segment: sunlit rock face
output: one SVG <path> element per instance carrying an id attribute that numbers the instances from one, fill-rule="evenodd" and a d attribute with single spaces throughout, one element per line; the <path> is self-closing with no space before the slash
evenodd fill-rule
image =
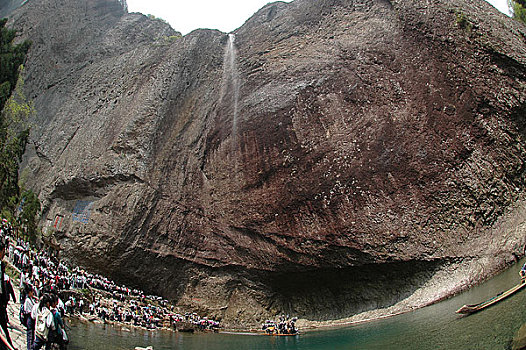
<path id="1" fill-rule="evenodd" d="M 525 188 L 526 130 L 526 62 L 525 27 L 500 13 L 483 1 L 300 0 L 266 5 L 231 35 L 211 30 L 197 30 L 183 37 L 162 21 L 128 13 L 120 0 L 31 0 L 14 12 L 9 23 L 34 42 L 26 66 L 26 90 L 38 110 L 21 175 L 44 202 L 43 225 L 56 228 L 54 235 L 68 259 L 118 280 L 176 300 L 180 305 L 220 318 L 231 326 L 256 322 L 280 311 L 319 321 L 341 318 L 411 300 L 405 307 L 421 306 L 489 276 L 520 252 L 525 241 L 523 193 Z M 433 281 L 433 292 L 418 294 Z M 436 277 L 445 271 L 456 279 Z"/>

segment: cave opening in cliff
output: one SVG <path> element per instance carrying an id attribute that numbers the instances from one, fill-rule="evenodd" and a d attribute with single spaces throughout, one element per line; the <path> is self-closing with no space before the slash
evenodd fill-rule
<path id="1" fill-rule="evenodd" d="M 275 293 L 275 299 L 273 303 L 282 305 L 272 305 L 294 315 L 300 315 L 308 319 L 325 320 L 341 319 L 371 310 L 389 307 L 409 297 L 434 275 L 444 261 L 439 260 L 431 261 L 411 261 L 374 264 L 341 268 L 324 268 L 297 273 L 275 274 L 268 281 L 269 285 Z"/>

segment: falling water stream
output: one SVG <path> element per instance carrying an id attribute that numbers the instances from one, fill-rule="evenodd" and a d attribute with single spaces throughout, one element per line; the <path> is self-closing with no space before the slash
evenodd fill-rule
<path id="1" fill-rule="evenodd" d="M 353 326 L 307 331 L 296 337 L 272 337 L 253 335 L 213 334 L 187 334 L 164 331 L 151 332 L 133 329 L 123 329 L 112 326 L 87 323 L 72 323 L 70 332 L 71 342 L 70 349 L 106 349 L 111 350 L 132 349 L 136 346 L 153 346 L 154 350 L 169 349 L 210 350 L 219 349 L 238 350 L 245 349 L 256 350 L 271 349 L 312 350 L 367 349 L 390 350 L 472 349 L 503 350 L 508 349 L 510 342 L 517 331 L 526 321 L 526 289 L 479 313 L 463 317 L 456 314 L 455 310 L 464 304 L 471 304 L 483 301 L 517 284 L 520 265 L 515 265 L 487 282 L 464 293 L 442 302 L 413 312 L 390 318 Z"/>
<path id="2" fill-rule="evenodd" d="M 240 83 L 237 65 L 237 50 L 235 44 L 235 34 L 231 33 L 228 36 L 227 44 L 224 51 L 223 72 L 221 86 L 220 99 L 221 105 L 229 107 L 232 112 L 232 141 L 234 148 L 237 143 L 237 129 L 238 117 L 239 99 Z"/>

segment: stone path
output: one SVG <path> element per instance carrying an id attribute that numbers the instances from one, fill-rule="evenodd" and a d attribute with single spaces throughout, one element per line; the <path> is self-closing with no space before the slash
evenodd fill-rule
<path id="1" fill-rule="evenodd" d="M 7 309 L 9 318 L 9 330 L 10 336 L 16 349 L 21 350 L 27 350 L 26 341 L 26 328 L 20 323 L 19 319 L 20 301 L 18 300 L 19 296 L 18 288 L 15 287 L 15 294 L 17 297 L 17 303 L 10 302 Z"/>
<path id="2" fill-rule="evenodd" d="M 8 328 L 10 336 L 13 342 L 15 349 L 22 350 L 27 350 L 26 331 L 26 327 L 21 324 L 19 319 L 20 303 L 19 298 L 20 294 L 18 286 L 20 281 L 10 276 L 11 278 L 11 282 L 13 286 L 17 302 L 15 303 L 11 300 L 8 305 L 7 309 L 9 320 Z M 7 263 L 16 269 L 13 265 L 8 262 Z M 3 261 L 6 262 L 7 259 Z"/>

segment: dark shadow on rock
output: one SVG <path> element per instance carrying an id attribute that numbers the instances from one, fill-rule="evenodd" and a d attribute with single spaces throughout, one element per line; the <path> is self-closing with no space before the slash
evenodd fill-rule
<path id="1" fill-rule="evenodd" d="M 336 269 L 325 269 L 313 270 L 299 273 L 273 274 L 269 279 L 269 284 L 276 293 L 277 303 L 281 303 L 284 311 L 312 320 L 334 320 L 349 317 L 359 313 L 376 309 L 389 307 L 410 296 L 426 282 L 430 279 L 443 262 L 441 259 L 434 261 L 414 261 L 379 264 L 373 264 L 357 267 L 352 267 Z"/>

